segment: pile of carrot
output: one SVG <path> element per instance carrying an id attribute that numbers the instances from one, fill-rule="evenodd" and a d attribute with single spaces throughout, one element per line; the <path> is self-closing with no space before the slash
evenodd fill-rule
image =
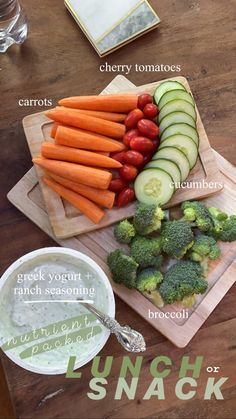
<path id="1" fill-rule="evenodd" d="M 41 167 L 44 171 L 43 182 L 64 199 L 69 202 L 94 223 L 98 225 L 105 215 L 104 208 L 113 209 L 115 198 L 115 193 L 108 190 L 112 177 L 112 170 L 121 168 L 122 164 L 110 157 L 110 153 L 123 151 L 125 147 L 121 141 L 125 133 L 124 121 L 129 111 L 137 107 L 138 97 L 132 94 L 118 94 L 116 95 L 74 97 L 65 98 L 59 101 L 59 106 L 46 112 L 46 116 L 53 121 L 51 132 L 51 140 L 42 143 L 41 150 L 41 156 L 33 159 L 33 163 Z"/>

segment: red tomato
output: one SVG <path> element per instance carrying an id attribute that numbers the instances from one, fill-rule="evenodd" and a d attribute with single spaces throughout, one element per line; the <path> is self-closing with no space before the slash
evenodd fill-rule
<path id="1" fill-rule="evenodd" d="M 135 167 L 140 165 L 142 164 L 144 159 L 143 155 L 139 152 L 134 150 L 130 150 L 126 152 L 124 157 L 125 161 L 125 163 L 135 166 Z"/>
<path id="2" fill-rule="evenodd" d="M 159 138 L 156 139 L 152 141 L 153 146 L 153 150 L 150 152 L 153 154 L 156 152 L 159 146 L 160 142 Z"/>
<path id="3" fill-rule="evenodd" d="M 138 168 L 139 171 L 141 171 L 146 165 L 147 164 L 152 160 L 152 155 L 154 154 L 148 154 L 144 156 L 144 158 L 143 162 Z"/>
<path id="4" fill-rule="evenodd" d="M 157 125 L 154 122 L 147 119 L 141 119 L 138 123 L 138 128 L 139 130 L 142 134 L 143 135 L 151 139 L 155 139 L 158 135 L 159 133 L 159 129 Z"/>
<path id="5" fill-rule="evenodd" d="M 123 179 L 119 178 L 115 178 L 117 179 L 113 179 L 110 183 L 109 190 L 116 193 L 119 192 L 120 192 L 127 186 L 126 182 Z"/>
<path id="6" fill-rule="evenodd" d="M 151 95 L 146 93 L 145 93 L 141 95 L 139 95 L 138 100 L 138 109 L 139 107 L 142 111 L 146 105 L 153 102 L 153 99 Z"/>
<path id="7" fill-rule="evenodd" d="M 124 156 L 125 158 L 125 151 L 120 151 L 122 152 L 115 152 L 110 154 L 110 157 L 115 160 L 121 163 L 121 164 L 125 163 Z"/>
<path id="8" fill-rule="evenodd" d="M 145 117 L 149 119 L 153 119 L 157 116 L 159 112 L 158 107 L 154 104 L 152 103 L 150 103 L 146 105 L 143 110 Z"/>
<path id="9" fill-rule="evenodd" d="M 128 130 L 136 128 L 138 121 L 144 117 L 144 116 L 143 112 L 139 109 L 135 109 L 129 113 L 126 118 L 124 122 L 126 127 Z"/>
<path id="10" fill-rule="evenodd" d="M 117 198 L 117 207 L 120 208 L 125 206 L 129 203 L 133 201 L 135 198 L 135 194 L 133 189 L 129 187 L 127 187 L 121 191 Z"/>
<path id="11" fill-rule="evenodd" d="M 130 143 L 131 139 L 140 135 L 139 131 L 137 130 L 139 129 L 134 129 L 127 131 L 123 138 L 123 142 L 125 145 L 125 146 L 129 148 L 130 147 Z"/>
<path id="12" fill-rule="evenodd" d="M 153 145 L 151 140 L 145 137 L 139 136 L 140 137 L 136 137 L 131 140 L 130 145 L 131 149 L 132 149 L 139 152 L 143 154 L 147 154 L 151 153 L 153 149 Z"/>
<path id="13" fill-rule="evenodd" d="M 129 182 L 134 180 L 137 176 L 138 172 L 137 168 L 131 165 L 129 165 L 125 164 L 120 170 L 119 168 L 119 173 L 122 179 Z"/>

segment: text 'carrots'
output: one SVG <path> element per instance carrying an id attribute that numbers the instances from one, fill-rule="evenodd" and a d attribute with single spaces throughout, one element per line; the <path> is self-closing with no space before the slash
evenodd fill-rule
<path id="1" fill-rule="evenodd" d="M 78 164 L 61 161 L 56 160 L 52 160 L 44 158 L 33 158 L 33 163 L 40 166 L 41 168 L 49 171 L 55 174 L 72 180 L 73 181 L 80 183 L 100 189 L 108 189 L 112 176 L 112 174 L 108 171 L 90 167 L 84 166 Z"/>
<path id="2" fill-rule="evenodd" d="M 92 202 L 83 196 L 80 195 L 71 190 L 66 188 L 53 180 L 46 177 L 42 177 L 45 184 L 46 184 L 63 198 L 72 204 L 76 208 L 80 210 L 84 215 L 90 219 L 93 223 L 98 224 L 104 216 L 105 212 L 100 208 Z"/>
<path id="3" fill-rule="evenodd" d="M 90 150 L 110 152 L 122 151 L 126 148 L 123 143 L 98 134 L 95 134 L 91 132 L 73 128 L 69 128 L 62 125 L 58 125 L 56 132 L 55 140 L 57 144 L 83 149 Z"/>
<path id="4" fill-rule="evenodd" d="M 109 95 L 89 96 L 78 96 L 65 98 L 59 101 L 59 105 L 73 108 L 89 110 L 100 111 L 116 112 L 127 113 L 136 108 L 138 104 L 138 96 L 133 94 L 107 94 Z"/>
<path id="5" fill-rule="evenodd" d="M 121 168 L 122 164 L 112 158 L 97 154 L 93 152 L 78 149 L 70 147 L 60 146 L 62 145 L 53 144 L 49 142 L 43 142 L 41 148 L 41 152 L 43 157 L 56 160 L 69 161 L 69 162 L 80 163 L 88 166 L 92 166 L 103 168 Z"/>
<path id="6" fill-rule="evenodd" d="M 50 172 L 47 172 L 55 181 L 67 188 L 72 190 L 77 193 L 78 193 L 96 203 L 97 204 L 102 206 L 102 207 L 110 209 L 113 208 L 114 204 L 115 197 L 115 193 L 112 192 L 108 190 L 101 190 L 77 183 L 70 180 L 54 174 Z"/>
<path id="7" fill-rule="evenodd" d="M 97 118 L 102 119 L 109 121 L 121 123 L 122 121 L 123 123 L 126 117 L 128 115 L 124 113 L 104 112 L 102 111 L 97 111 L 81 109 L 76 109 L 76 111 L 77 113 L 92 116 Z M 63 107 L 59 107 L 59 109 L 63 109 Z M 58 109 L 58 107 L 55 108 Z M 73 109 L 74 110 L 75 112 L 75 109 Z"/>
<path id="8" fill-rule="evenodd" d="M 67 125 L 94 132 L 103 135 L 116 139 L 120 139 L 124 137 L 125 131 L 125 126 L 122 124 L 105 120 L 91 116 L 83 114 L 78 113 L 76 109 L 68 109 L 64 107 L 58 107 L 55 109 L 53 109 L 46 112 L 46 116 L 51 119 L 57 122 Z"/>

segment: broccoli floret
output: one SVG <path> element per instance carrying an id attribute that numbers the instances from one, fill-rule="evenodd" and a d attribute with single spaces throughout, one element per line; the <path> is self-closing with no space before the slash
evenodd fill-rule
<path id="1" fill-rule="evenodd" d="M 217 259 L 220 255 L 221 251 L 214 238 L 204 235 L 200 235 L 196 237 L 195 237 L 193 246 L 188 254 L 189 258 L 194 261 L 201 262 L 207 257 L 212 260 L 213 260 Z"/>
<path id="2" fill-rule="evenodd" d="M 163 278 L 163 277 L 162 273 L 154 268 L 146 268 L 138 274 L 137 280 L 137 284 L 136 286 L 139 291 L 144 292 L 148 292 L 150 293 L 156 289 L 158 284 L 162 282 Z"/>
<path id="3" fill-rule="evenodd" d="M 214 226 L 213 227 L 209 233 L 209 234 L 217 240 L 220 240 L 228 242 L 232 242 L 236 240 L 236 216 L 234 215 L 229 216 L 220 210 L 214 207 L 210 207 L 212 208 L 209 208 L 209 213 L 211 214 Z"/>
<path id="4" fill-rule="evenodd" d="M 135 236 L 135 231 L 134 227 L 128 220 L 124 220 L 117 224 L 114 230 L 114 235 L 116 239 L 119 243 L 125 244 L 129 244 L 134 236 Z"/>
<path id="5" fill-rule="evenodd" d="M 183 219 L 194 224 L 191 225 L 199 228 L 200 230 L 205 232 L 210 230 L 213 226 L 213 224 L 212 219 L 207 207 L 202 203 L 197 201 L 185 201 L 181 206 L 184 215 Z"/>
<path id="6" fill-rule="evenodd" d="M 184 256 L 187 250 L 191 248 L 194 242 L 194 236 L 189 223 L 183 220 L 174 220 L 172 221 L 168 221 L 164 223 L 161 233 L 162 241 L 162 247 L 164 252 L 171 256 L 175 258 L 180 259 Z"/>
<path id="7" fill-rule="evenodd" d="M 156 205 L 150 205 L 142 204 L 142 203 L 137 206 L 136 211 L 134 217 L 134 225 L 135 229 L 139 235 L 147 235 L 155 231 L 160 230 L 161 226 L 161 221 L 164 219 L 165 215 L 164 211 L 158 206 Z"/>
<path id="8" fill-rule="evenodd" d="M 131 255 L 136 262 L 143 268 L 148 267 L 160 267 L 162 263 L 163 259 L 160 254 L 161 250 L 161 237 L 150 237 L 136 236 L 131 243 Z"/>
<path id="9" fill-rule="evenodd" d="M 112 273 L 114 281 L 118 283 L 123 284 L 129 288 L 135 288 L 136 286 L 137 273 L 138 263 L 131 257 L 126 255 L 123 250 L 117 249 L 109 254 L 107 259 L 108 265 Z"/>
<path id="10" fill-rule="evenodd" d="M 164 279 L 160 286 L 159 291 L 163 299 L 166 304 L 172 304 L 176 301 L 180 301 L 189 296 L 196 294 L 203 294 L 206 290 L 208 286 L 207 282 L 204 278 L 202 274 L 202 267 L 198 263 L 190 261 L 180 261 L 170 267 L 164 276 Z"/>

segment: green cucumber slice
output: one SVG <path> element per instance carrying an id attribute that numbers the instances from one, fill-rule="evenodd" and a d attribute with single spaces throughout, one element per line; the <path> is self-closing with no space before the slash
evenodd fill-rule
<path id="1" fill-rule="evenodd" d="M 184 112 L 192 117 L 195 121 L 197 120 L 197 116 L 195 108 L 192 104 L 184 100 L 174 100 L 172 101 L 167 103 L 161 110 L 158 117 L 159 124 L 163 118 L 169 114 L 175 112 Z"/>
<path id="2" fill-rule="evenodd" d="M 168 91 L 173 90 L 182 90 L 186 91 L 185 87 L 180 83 L 176 81 L 164 81 L 166 82 L 162 82 L 156 89 L 154 93 L 154 102 L 158 105 L 160 100 L 164 94 Z"/>
<path id="3" fill-rule="evenodd" d="M 175 184 L 180 183 L 181 181 L 181 174 L 180 170 L 178 166 L 174 161 L 167 159 L 158 159 L 148 163 L 144 168 L 144 169 L 153 168 L 159 168 L 164 170 L 168 173 L 169 173 L 173 180 Z"/>
<path id="4" fill-rule="evenodd" d="M 156 160 L 160 158 L 164 158 L 169 159 L 175 162 L 178 166 L 180 170 L 181 174 L 181 181 L 184 181 L 188 176 L 190 172 L 190 165 L 188 160 L 185 154 L 180 150 L 176 147 L 171 146 L 168 146 L 164 147 L 156 153 L 154 155 L 152 160 Z"/>
<path id="5" fill-rule="evenodd" d="M 189 115 L 184 112 L 174 112 L 169 114 L 164 118 L 163 118 L 159 126 L 160 134 L 161 135 L 166 128 L 174 124 L 180 123 L 184 123 L 188 124 L 194 128 L 196 129 L 196 124 L 193 118 Z"/>
<path id="6" fill-rule="evenodd" d="M 181 123 L 177 124 L 174 124 L 166 128 L 162 133 L 161 138 L 161 142 L 165 140 L 167 138 L 173 135 L 180 134 L 189 136 L 195 142 L 198 147 L 199 145 L 199 137 L 196 129 L 189 125 L 185 123 Z"/>
<path id="7" fill-rule="evenodd" d="M 160 111 L 167 103 L 168 103 L 174 100 L 184 100 L 190 103 L 194 106 L 195 106 L 195 102 L 191 94 L 186 91 L 182 90 L 171 90 L 173 91 L 169 91 L 164 94 L 159 102 L 158 106 Z"/>
<path id="8" fill-rule="evenodd" d="M 195 165 L 198 157 L 198 149 L 194 141 L 189 137 L 184 135 L 177 134 L 167 138 L 160 144 L 159 149 L 160 150 L 165 147 L 168 146 L 173 146 L 177 148 L 183 152 L 186 156 L 189 162 L 191 170 Z"/>
<path id="9" fill-rule="evenodd" d="M 134 184 L 135 194 L 139 202 L 144 203 L 148 205 L 156 204 L 163 205 L 167 203 L 171 198 L 175 190 L 174 185 L 174 181 L 168 173 L 161 169 L 157 168 L 151 168 L 142 171 L 137 177 Z"/>

